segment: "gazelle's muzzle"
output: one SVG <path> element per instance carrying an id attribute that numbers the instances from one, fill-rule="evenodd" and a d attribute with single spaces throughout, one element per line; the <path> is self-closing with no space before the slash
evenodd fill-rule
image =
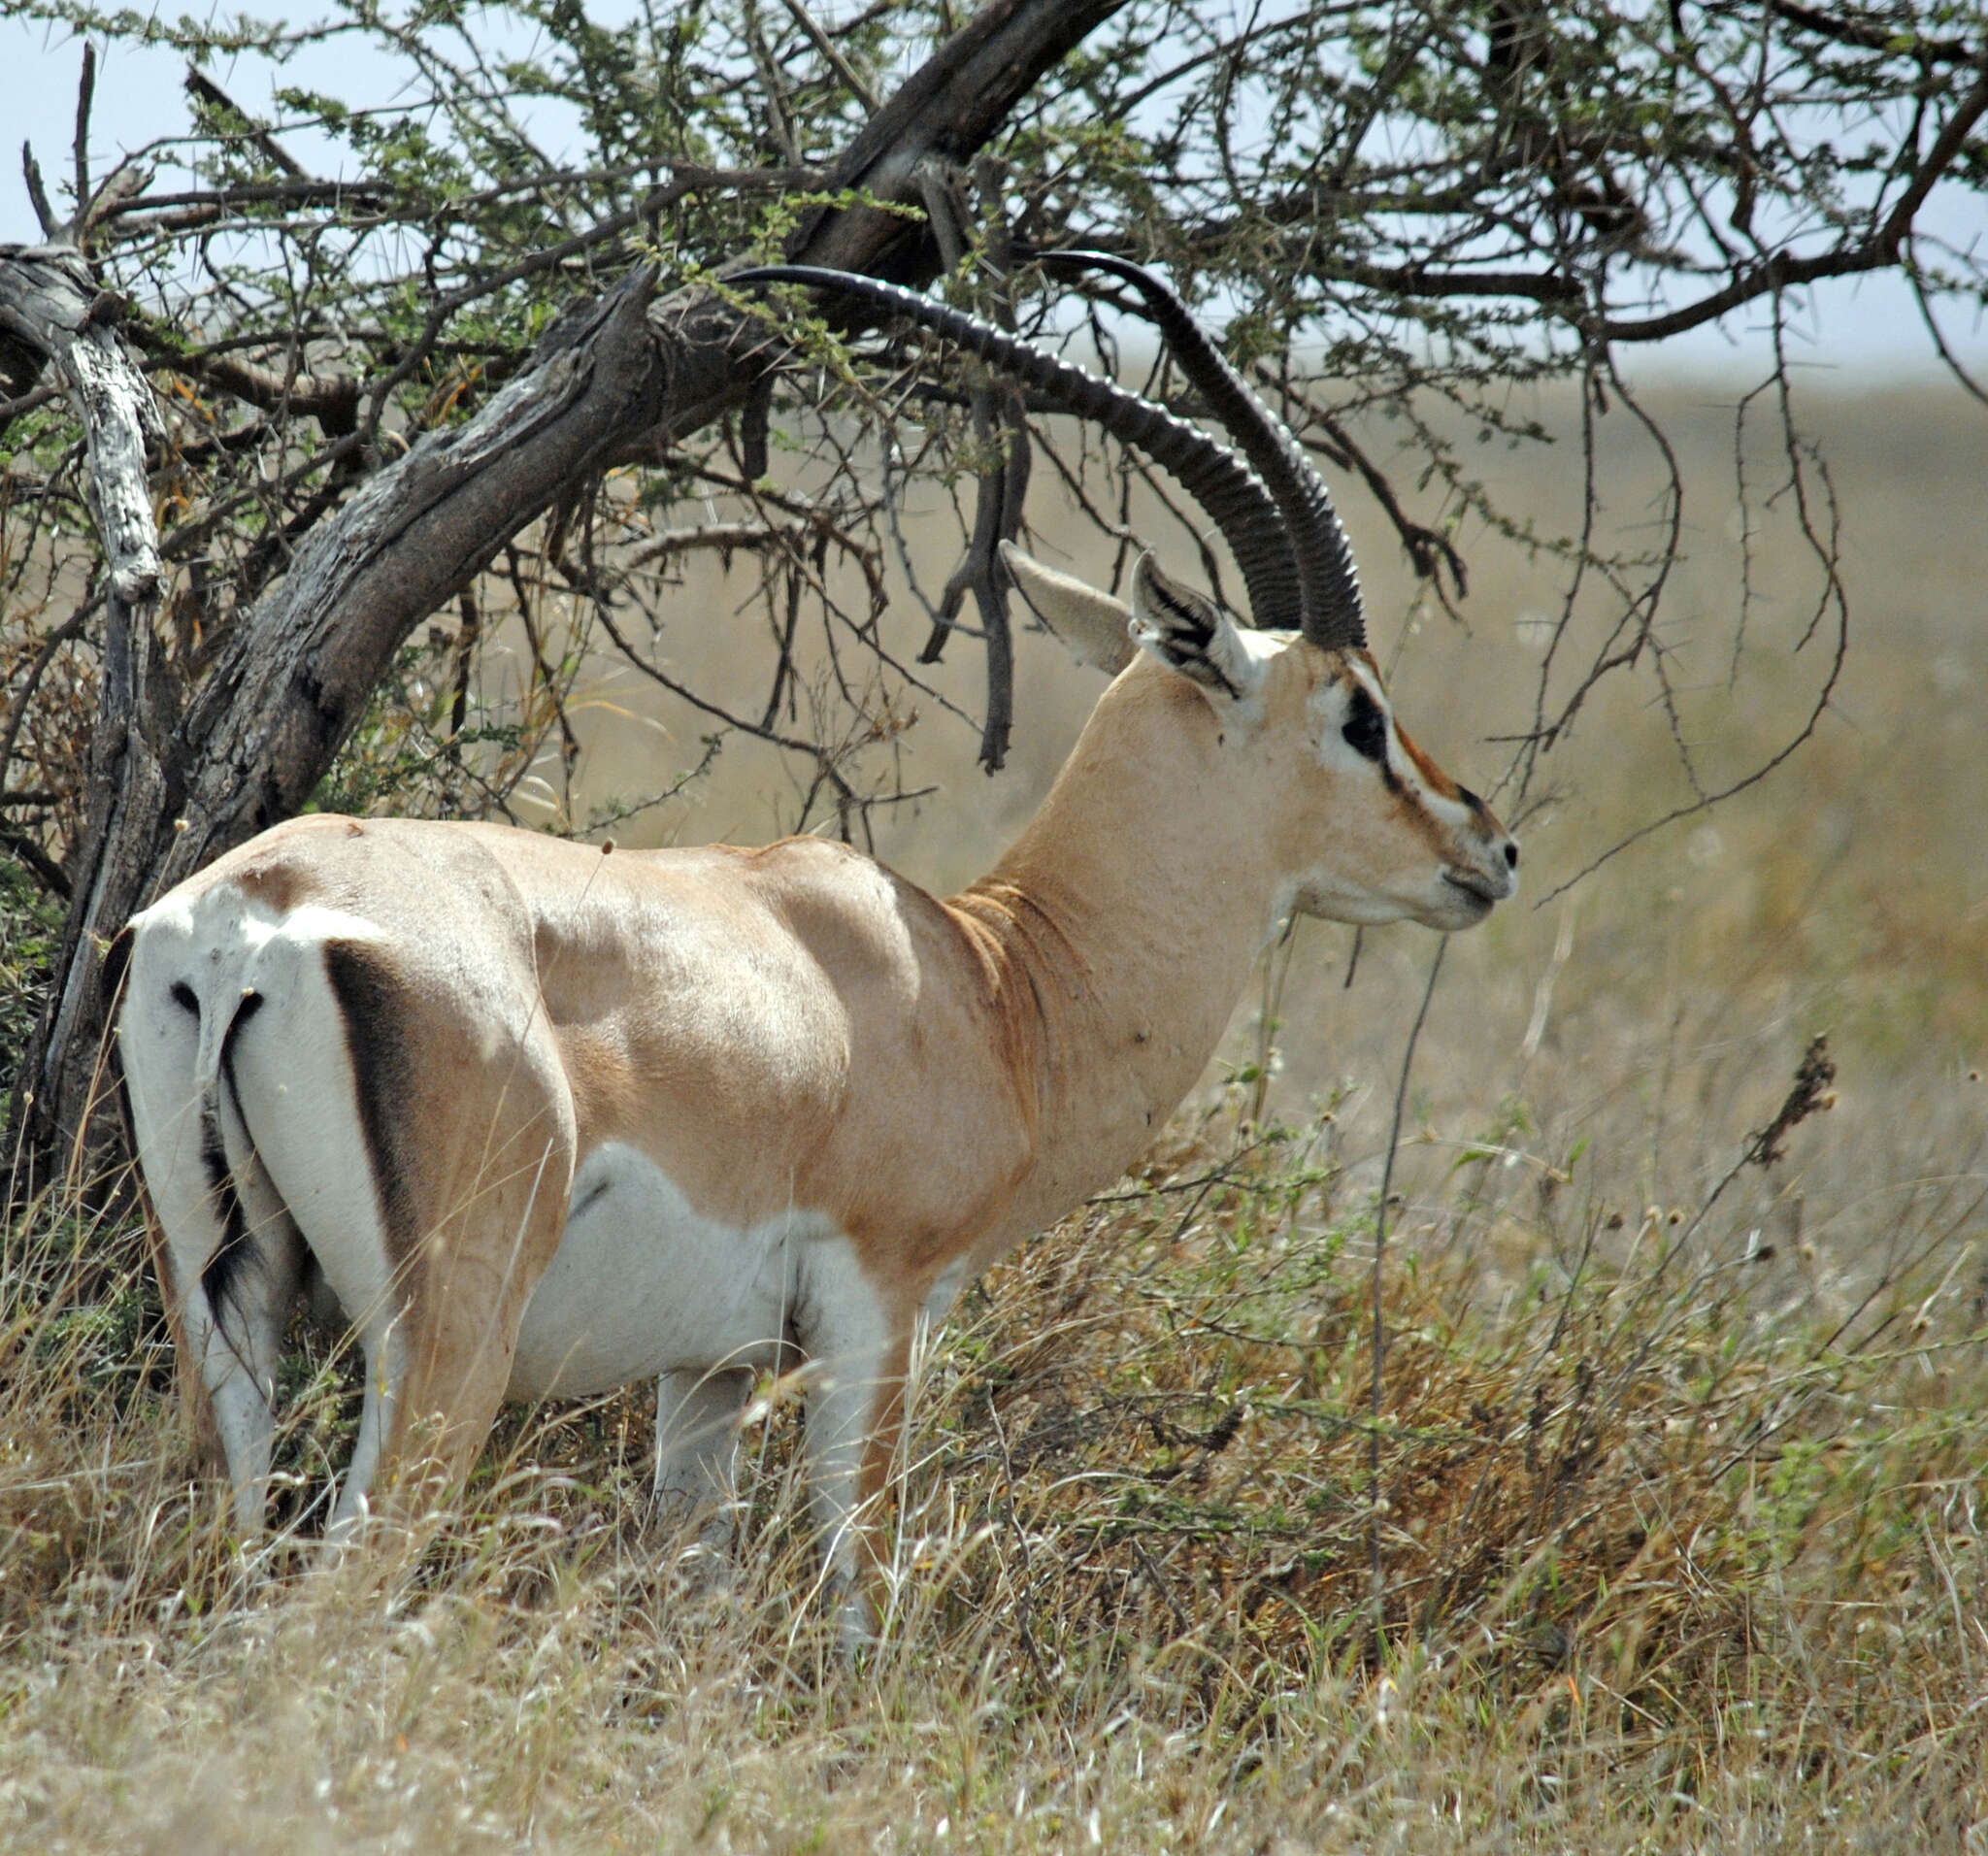
<path id="1" fill-rule="evenodd" d="M 1496 904 L 1511 897 L 1518 889 L 1519 845 L 1480 799 L 1465 790 L 1462 796 L 1473 812 L 1474 828 L 1455 833 L 1451 852 L 1440 874 L 1447 901 L 1464 918 L 1454 925 L 1469 926 L 1482 919 Z"/>

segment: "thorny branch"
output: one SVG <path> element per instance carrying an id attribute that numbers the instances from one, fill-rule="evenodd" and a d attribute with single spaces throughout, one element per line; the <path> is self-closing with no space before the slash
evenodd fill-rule
<path id="1" fill-rule="evenodd" d="M 1012 385 L 982 380 L 972 388 L 971 412 L 975 445 L 979 456 L 974 526 L 964 555 L 945 585 L 920 662 L 938 662 L 969 592 L 975 597 L 986 657 L 986 703 L 978 760 L 988 773 L 997 773 L 1005 761 L 1012 722 L 1013 676 L 1010 592 L 998 547 L 1019 536 L 1032 458 L 1022 394 Z M 945 269 L 956 276 L 969 261 L 966 206 L 952 176 L 932 163 L 919 172 L 918 184 Z M 1001 177 L 993 162 L 982 160 L 978 176 L 979 190 L 990 214 L 981 259 L 997 283 L 1007 280 L 1013 262 L 1000 210 Z M 1016 326 L 1011 301 L 998 298 L 993 319 L 1011 331 Z"/>

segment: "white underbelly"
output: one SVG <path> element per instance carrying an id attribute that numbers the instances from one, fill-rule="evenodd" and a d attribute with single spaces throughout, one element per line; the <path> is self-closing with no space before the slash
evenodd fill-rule
<path id="1" fill-rule="evenodd" d="M 666 1372 L 705 1372 L 727 1365 L 759 1366 L 773 1362 L 792 1317 L 805 1249 L 841 1235 L 819 1214 L 795 1211 L 751 1228 L 726 1225 L 700 1216 L 675 1183 L 637 1149 L 611 1142 L 587 1154 L 577 1171 L 565 1232 L 524 1313 L 507 1395 L 514 1399 L 595 1394 Z"/>

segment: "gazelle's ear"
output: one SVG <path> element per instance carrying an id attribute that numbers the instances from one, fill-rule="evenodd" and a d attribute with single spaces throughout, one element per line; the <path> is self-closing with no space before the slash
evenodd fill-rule
<path id="1" fill-rule="evenodd" d="M 1006 540 L 1000 544 L 1001 556 L 1014 585 L 1033 612 L 1079 663 L 1096 667 L 1114 677 L 1131 659 L 1136 649 L 1129 629 L 1133 614 L 1130 607 L 1068 575 L 1041 565 Z"/>
<path id="2" fill-rule="evenodd" d="M 1233 621 L 1204 595 L 1168 578 L 1147 553 L 1137 563 L 1132 583 L 1132 635 L 1138 645 L 1206 688 L 1239 699 L 1253 694 L 1262 679 L 1262 666 L 1249 654 Z"/>

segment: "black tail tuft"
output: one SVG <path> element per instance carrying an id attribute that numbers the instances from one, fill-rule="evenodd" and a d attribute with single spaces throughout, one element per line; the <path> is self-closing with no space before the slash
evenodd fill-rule
<path id="1" fill-rule="evenodd" d="M 201 1284 L 217 1326 L 225 1333 L 228 1308 L 236 1303 L 243 1275 L 257 1259 L 229 1166 L 220 1122 L 220 1108 L 217 1089 L 206 1096 L 201 1109 L 201 1155 L 216 1215 L 222 1229 L 222 1241 L 201 1270 Z M 232 1069 L 233 1044 L 240 1030 L 261 1005 L 261 994 L 244 994 L 222 1042 L 219 1070 L 241 1119 L 241 1106 Z"/>

